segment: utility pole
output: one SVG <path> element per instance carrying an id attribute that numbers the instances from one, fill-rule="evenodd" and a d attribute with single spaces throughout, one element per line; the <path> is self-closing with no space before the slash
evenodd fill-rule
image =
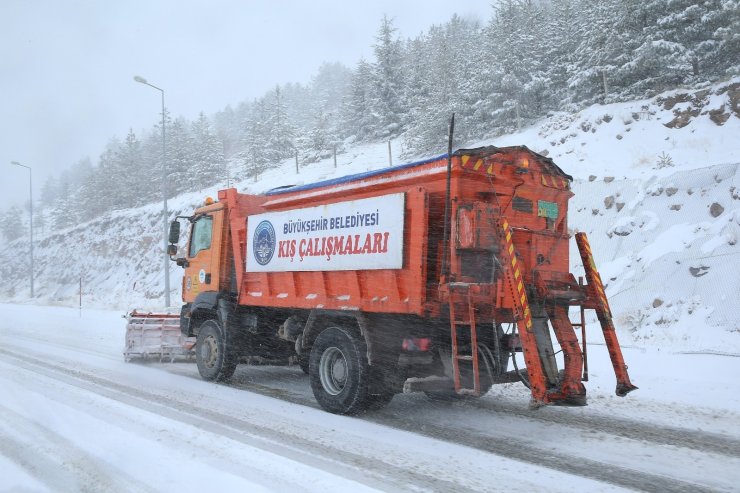
<path id="1" fill-rule="evenodd" d="M 167 193 L 167 180 L 166 157 L 165 122 L 165 107 L 164 90 L 150 83 L 144 78 L 136 75 L 133 80 L 158 90 L 161 94 L 162 116 L 162 184 L 163 206 L 163 214 L 164 232 L 163 236 L 164 256 L 164 261 L 165 301 L 166 307 L 170 307 L 170 296 L 169 257 L 167 253 L 168 241 L 168 216 Z"/>

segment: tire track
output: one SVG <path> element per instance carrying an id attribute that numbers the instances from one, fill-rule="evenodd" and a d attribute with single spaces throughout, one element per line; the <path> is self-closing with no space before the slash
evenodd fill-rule
<path id="1" fill-rule="evenodd" d="M 464 446 L 538 466 L 636 490 L 646 491 L 707 492 L 716 490 L 695 483 L 565 454 L 556 453 L 506 438 L 477 435 L 458 428 L 452 429 L 427 422 L 419 422 L 400 415 L 365 414 L 364 419 L 375 423 Z M 377 470 L 394 468 L 383 462 L 362 457 L 340 450 L 327 451 L 325 446 L 317 451 L 317 444 L 310 441 L 207 409 L 189 404 L 183 409 L 184 404 L 171 398 L 121 385 L 105 379 L 25 356 L 20 356 L 1 349 L 0 353 L 79 381 L 72 384 L 86 388 L 92 383 L 90 390 L 170 418 L 193 424 L 204 419 L 208 422 L 195 425 L 205 429 L 259 448 L 250 438 L 244 439 L 234 438 L 248 433 L 251 438 L 264 438 L 276 443 L 294 443 L 302 450 L 309 450 L 315 455 L 323 456 L 334 455 L 344 456 L 341 462 L 365 469 L 369 466 Z M 654 444 L 663 445 L 668 444 L 686 447 L 684 443 L 677 444 L 669 441 L 674 438 L 662 436 L 658 430 L 648 437 L 625 431 L 622 427 L 615 427 L 596 418 L 584 420 L 597 428 L 591 428 L 574 422 L 567 416 L 547 416 L 525 411 L 512 405 L 475 401 L 468 403 L 487 411 L 570 426 L 574 426 L 643 441 L 655 438 Z M 258 384 L 241 382 L 232 387 L 244 389 L 297 404 L 319 408 L 311 398 Z M 449 482 L 443 485 L 436 479 L 396 467 L 393 477 L 412 477 L 414 484 L 441 491 L 445 490 L 466 491 L 458 484 Z M 305 458 L 292 456 L 297 451 L 291 449 L 282 451 L 269 451 L 309 464 Z M 700 450 L 716 452 L 714 447 L 700 447 L 698 436 L 707 435 L 697 431 L 692 444 Z M 383 486 L 391 491 L 398 490 L 399 484 L 386 476 Z M 728 438 L 731 450 L 735 451 L 738 443 Z M 310 464 L 314 467 L 333 472 L 325 466 Z M 622 424 L 632 426 L 634 422 L 622 419 Z M 266 447 L 268 451 L 274 444 Z"/>
<path id="2" fill-rule="evenodd" d="M 595 431 L 639 441 L 646 441 L 656 444 L 687 448 L 703 452 L 715 453 L 740 459 L 740 440 L 709 432 L 662 425 L 646 424 L 633 420 L 617 417 L 605 418 L 601 416 L 589 415 L 574 416 L 570 414 L 550 413 L 548 409 L 528 410 L 508 403 L 492 401 L 472 401 L 468 404 L 478 409 L 515 416 L 538 421 L 558 424 L 582 429 L 586 431 Z"/>
<path id="3" fill-rule="evenodd" d="M 107 463 L 90 455 L 67 439 L 55 433 L 46 427 L 30 420 L 6 407 L 0 407 L 0 453 L 17 464 L 54 491 L 69 491 L 92 492 L 105 491 L 113 493 L 120 492 L 154 492 L 154 490 L 131 476 L 113 468 Z M 31 438 L 33 445 L 29 446 L 29 441 L 22 442 L 2 429 L 2 426 L 11 427 L 16 434 L 20 434 L 26 439 Z"/>
<path id="4" fill-rule="evenodd" d="M 123 361 L 123 344 L 122 344 L 120 357 L 113 357 L 110 353 L 103 351 L 97 351 L 67 342 L 46 339 L 14 331 L 9 331 L 6 333 L 15 339 L 19 339 L 33 343 L 37 347 L 40 345 L 48 348 L 57 349 L 61 348 L 70 352 L 81 353 L 103 359 L 114 361 Z"/>
<path id="5" fill-rule="evenodd" d="M 644 423 L 626 418 L 614 417 L 607 418 L 597 415 L 578 415 L 552 412 L 563 408 L 529 410 L 516 404 L 486 399 L 481 400 L 467 399 L 464 405 L 477 409 L 506 416 L 513 416 L 534 421 L 557 424 L 592 432 L 598 432 L 633 440 L 696 450 L 700 452 L 714 453 L 740 459 L 740 439 L 725 436 L 709 432 L 669 426 Z M 296 394 L 292 392 L 240 379 L 235 383 L 228 383 L 229 386 L 284 400 L 293 403 L 321 409 L 313 398 Z M 427 406 L 442 408 L 459 406 L 460 400 L 447 403 L 429 400 Z M 173 373 L 191 378 L 192 374 L 188 372 L 165 370 Z M 383 412 L 365 415 L 372 419 Z"/>
<path id="6" fill-rule="evenodd" d="M 712 488 L 694 483 L 573 456 L 558 454 L 532 446 L 500 438 L 478 435 L 459 428 L 452 429 L 427 422 L 421 422 L 395 414 L 386 414 L 382 412 L 368 413 L 362 417 L 372 422 L 492 453 L 540 466 L 637 490 L 691 492 L 716 491 Z M 596 416 L 586 417 L 544 413 L 540 410 L 529 411 L 512 404 L 467 400 L 466 405 L 504 416 L 514 415 L 524 419 L 573 427 L 587 431 L 599 432 L 641 442 L 672 446 L 740 458 L 740 441 L 710 433 L 663 426 L 653 426 L 622 418 L 606 419 Z M 297 395 L 292 392 L 251 382 L 241 381 L 230 386 L 281 399 L 292 403 L 321 409 L 311 397 Z M 430 406 L 454 406 L 454 403 L 440 403 L 429 402 Z M 191 374 L 180 371 L 175 373 L 193 378 Z M 688 431 L 687 438 L 682 437 Z"/>
<path id="7" fill-rule="evenodd" d="M 130 408 L 120 401 L 116 400 L 77 386 L 72 386 L 62 379 L 51 377 L 36 368 L 30 369 L 23 363 L 12 368 L 11 378 L 18 376 L 17 381 L 23 381 L 23 386 L 32 389 L 44 388 L 45 398 L 89 416 L 91 420 L 100 420 L 110 423 L 127 433 L 159 442 L 163 442 L 163 446 L 182 452 L 192 449 L 197 441 L 199 455 L 209 458 L 205 465 L 248 482 L 261 485 L 265 490 L 286 491 L 301 493 L 311 491 L 295 481 L 280 475 L 279 467 L 268 470 L 258 468 L 249 463 L 234 457 L 224 445 L 225 440 L 219 440 L 219 445 L 214 444 L 213 440 L 203 440 L 199 434 L 181 434 L 181 422 L 173 429 L 161 426 L 162 420 L 160 414 L 146 418 L 140 413 L 132 414 Z M 129 472 L 125 483 L 135 484 L 137 480 Z M 7 361 L 0 360 L 0 373 L 7 367 Z M 161 483 L 148 491 L 158 491 L 163 487 Z M 44 467 L 37 467 L 34 472 L 43 473 Z M 111 465 L 116 472 L 111 475 L 117 475 L 119 468 L 115 465 Z M 68 454 L 61 453 L 57 455 L 66 459 Z M 4 419 L 2 415 L 2 408 L 0 408 L 0 419 Z M 117 491 L 129 491 L 129 487 Z M 38 426 L 32 421 L 28 422 L 33 426 Z M 71 488 L 61 491 L 75 491 Z M 109 491 L 108 488 L 95 491 Z M 95 412 L 91 416 L 91 408 Z"/>
<path id="8" fill-rule="evenodd" d="M 716 492 L 714 488 L 687 481 L 676 479 L 575 456 L 544 450 L 516 441 L 477 435 L 458 428 L 452 429 L 428 423 L 422 423 L 404 418 L 395 417 L 390 420 L 379 418 L 370 420 L 414 432 L 419 434 L 457 443 L 463 443 L 480 450 L 583 477 L 635 490 L 648 492 L 667 491 L 679 493 Z"/>
<path id="9" fill-rule="evenodd" d="M 448 491 L 471 492 L 477 491 L 458 483 L 402 468 L 380 460 L 335 448 L 330 445 L 316 443 L 300 437 L 189 403 L 183 403 L 169 397 L 126 386 L 97 376 L 23 355 L 16 354 L 5 349 L 0 349 L 0 354 L 16 361 L 18 366 L 73 386 L 164 417 L 194 426 L 200 429 L 286 458 L 349 480 L 386 491 L 416 491 L 423 490 L 444 492 Z"/>

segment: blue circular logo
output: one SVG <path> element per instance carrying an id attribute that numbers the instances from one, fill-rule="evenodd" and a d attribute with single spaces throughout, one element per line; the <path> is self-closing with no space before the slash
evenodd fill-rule
<path id="1" fill-rule="evenodd" d="M 268 221 L 264 220 L 256 227 L 253 239 L 253 251 L 255 259 L 259 265 L 267 265 L 271 260 L 275 251 L 276 241 L 275 231 L 272 224 Z"/>

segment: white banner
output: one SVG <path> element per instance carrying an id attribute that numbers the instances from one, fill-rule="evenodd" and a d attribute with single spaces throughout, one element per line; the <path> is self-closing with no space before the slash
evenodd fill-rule
<path id="1" fill-rule="evenodd" d="M 279 212 L 271 212 L 247 217 L 246 272 L 320 271 L 347 270 L 402 269 L 403 257 L 404 193 L 398 193 L 371 198 Z"/>

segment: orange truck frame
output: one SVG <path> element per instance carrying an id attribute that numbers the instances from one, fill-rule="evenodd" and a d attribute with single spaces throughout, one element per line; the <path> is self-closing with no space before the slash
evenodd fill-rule
<path id="1" fill-rule="evenodd" d="M 422 391 L 431 397 L 448 399 L 485 394 L 493 384 L 520 380 L 531 389 L 531 405 L 585 405 L 587 370 L 584 309 L 596 309 L 617 379 L 617 396 L 635 389 L 629 379 L 602 284 L 584 233 L 575 235 L 588 282 L 577 281 L 569 271 L 569 239 L 567 215 L 571 178 L 549 159 L 524 147 L 463 149 L 428 160 L 307 185 L 278 188 L 261 195 L 239 194 L 234 188 L 218 191 L 218 202 L 209 201 L 189 218 L 191 229 L 185 256 L 173 259 L 184 268 L 180 328 L 184 338 L 195 338 L 196 363 L 203 379 L 228 380 L 239 363 L 298 364 L 308 375 L 317 402 L 330 413 L 351 414 L 385 405 L 396 393 Z M 174 220 L 170 233 L 170 255 L 176 256 L 180 222 Z M 519 369 L 512 355 L 522 351 L 526 369 Z M 571 307 L 578 318 L 576 324 L 568 318 Z"/>

